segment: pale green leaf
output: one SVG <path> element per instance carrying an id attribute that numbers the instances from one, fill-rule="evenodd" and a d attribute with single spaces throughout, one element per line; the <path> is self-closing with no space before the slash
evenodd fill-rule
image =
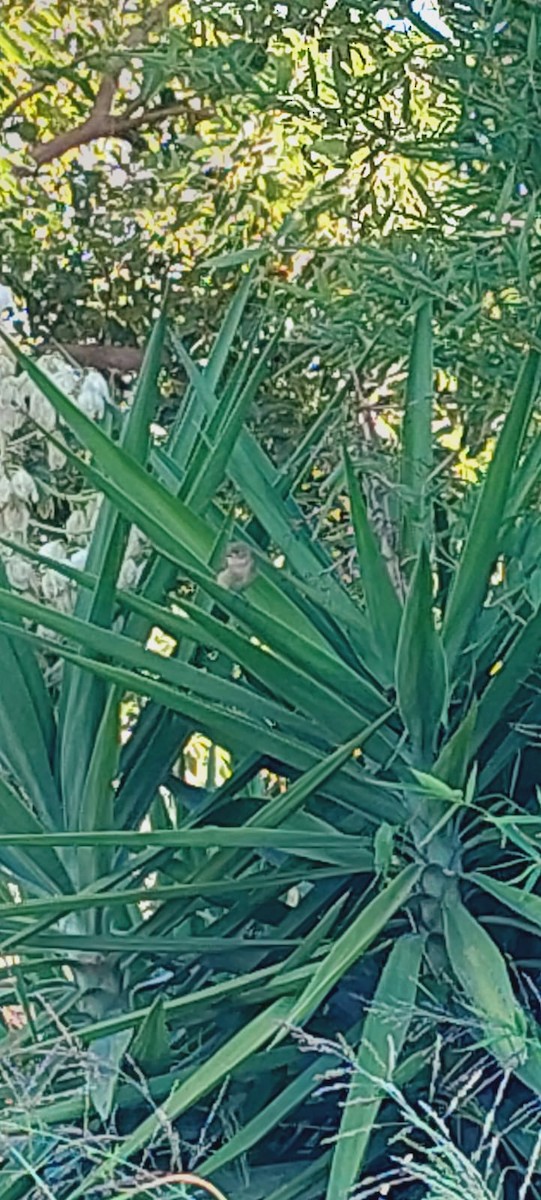
<path id="1" fill-rule="evenodd" d="M 380 1081 L 393 1081 L 398 1060 L 406 1040 L 414 1007 L 424 942 L 419 936 L 403 937 L 393 948 L 381 974 L 370 1008 L 363 1024 L 362 1035 L 338 1134 L 338 1140 L 333 1156 L 327 1192 L 327 1200 L 345 1200 L 357 1179 L 385 1092 Z"/>
<path id="2" fill-rule="evenodd" d="M 402 718 L 410 737 L 418 766 L 431 763 L 437 734 L 447 706 L 447 666 L 441 639 L 434 625 L 432 594 L 432 575 L 427 550 L 422 544 L 407 596 L 400 628 L 396 662 L 396 684 L 398 704 Z"/>

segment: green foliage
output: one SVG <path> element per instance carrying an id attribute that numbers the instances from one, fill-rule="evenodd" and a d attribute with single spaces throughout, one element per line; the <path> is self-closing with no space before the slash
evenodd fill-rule
<path id="1" fill-rule="evenodd" d="M 154 327 L 132 407 L 120 416 L 120 438 L 89 417 L 15 344 L 17 363 L 57 411 L 69 462 L 103 498 L 85 569 L 54 561 L 54 569 L 77 584 L 74 612 L 57 610 L 1 582 L 0 632 L 10 663 L 0 678 L 0 862 L 2 867 L 0 1003 L 24 1014 L 24 1024 L 0 1043 L 3 1176 L 13 1195 L 33 1197 L 37 1178 L 72 1200 L 125 1181 L 151 1142 L 157 1170 L 170 1163 L 173 1128 L 192 1167 L 224 1189 L 303 1198 L 306 1174 L 334 1199 L 386 1159 L 389 1133 L 400 1119 L 393 1086 L 426 1096 L 434 1061 L 440 1062 L 443 1093 L 463 1057 L 475 1054 L 480 1044 L 504 1072 L 514 1107 L 541 1093 L 539 1014 L 527 978 L 536 936 L 539 818 L 535 791 L 537 747 L 529 745 L 536 717 L 537 608 L 530 599 L 528 565 L 513 557 L 514 539 L 537 535 L 536 517 L 524 511 L 495 526 L 487 509 L 496 489 L 499 513 L 509 514 L 524 459 L 525 437 L 539 379 L 533 350 L 528 358 L 482 487 L 468 539 L 462 536 L 472 499 L 457 496 L 451 475 L 422 485 L 423 538 L 412 570 L 409 541 L 389 574 L 357 467 L 358 445 L 351 440 L 344 456 L 357 554 L 355 588 L 348 586 L 324 539 L 316 542 L 299 506 L 300 491 L 285 480 L 244 422 L 261 382 L 260 359 L 235 347 L 251 285 L 248 279 L 233 299 L 207 364 L 197 365 L 173 329 L 167 343 L 183 362 L 189 384 L 166 444 L 150 436 L 166 317 Z M 76 1127 L 109 1137 L 111 1113 L 123 1137 L 96 1157 L 84 1179 L 64 1176 L 58 1152 L 44 1157 L 24 1130 Z M 336 1033 L 355 1046 L 356 1070 L 344 1109 L 334 1096 L 317 1117 L 316 1083 L 332 1066 Z M 217 582 L 225 537 L 247 543 L 257 569 L 244 590 L 232 592 Z M 150 544 L 145 570 L 130 590 L 117 585 L 132 524 Z M 503 1127 L 492 1159 L 495 1180 L 532 1154 Z M 9 1071 L 34 1072 L 44 1054 L 58 1065 L 37 1083 L 32 1113 L 27 1113 Z M 313 1139 L 284 1151 L 284 1129 L 315 1122 L 337 1143 L 328 1151 Z M 206 777 L 191 779 L 186 765 L 191 740 L 204 736 L 212 748 Z M 471 580 L 452 656 L 445 640 L 465 577 Z M 476 1099 L 475 1120 L 484 1125 L 499 1085 L 492 1081 Z M 419 356 L 411 354 L 406 405 L 419 404 Z M 407 437 L 390 485 L 401 495 L 404 457 L 426 442 Z M 489 896 L 520 917 L 518 928 L 494 920 Z M 59 1023 L 78 1043 L 78 1066 L 63 1056 Z M 431 428 L 428 357 L 423 365 L 423 424 Z M 311 1058 L 306 1068 L 291 1033 L 302 1025 Z M 383 648 L 377 584 L 392 626 Z M 434 499 L 450 511 L 443 534 L 432 513 Z M 218 785 L 210 762 L 220 751 L 227 765 Z M 490 567 L 502 555 L 511 568 L 489 578 Z M 34 562 L 38 552 L 21 543 L 18 553 Z"/>
<path id="2" fill-rule="evenodd" d="M 339 1131 L 337 1148 L 333 1158 L 327 1194 L 328 1200 L 340 1200 L 356 1183 L 367 1146 L 385 1091 L 377 1082 L 388 1073 L 393 1074 L 397 1058 L 401 1054 L 408 1035 L 413 1006 L 416 998 L 423 947 L 422 938 L 406 936 L 394 946 L 384 967 L 370 1008 L 364 1022 L 362 1039 Z"/>
<path id="3" fill-rule="evenodd" d="M 432 575 L 427 550 L 422 542 L 407 596 L 399 634 L 396 656 L 396 685 L 397 701 L 403 721 L 411 740 L 416 760 L 421 765 L 432 762 L 438 731 L 447 708 L 447 664 L 440 636 L 434 625 L 432 597 Z"/>
<path id="4" fill-rule="evenodd" d="M 395 424 L 401 415 L 400 374 L 409 346 L 409 322 L 423 296 L 433 307 L 438 348 L 438 394 L 453 427 L 465 420 L 464 444 L 473 459 L 490 434 L 489 420 L 504 409 L 521 350 L 534 333 L 539 269 L 537 106 L 539 59 L 533 52 L 537 31 L 529 0 L 509 0 L 493 5 L 442 3 L 443 37 L 404 0 L 388 6 L 388 24 L 375 0 L 329 5 L 322 0 L 227 4 L 217 0 L 145 4 L 80 0 L 75 5 L 6 3 L 0 7 L 3 36 L 0 58 L 0 187 L 5 218 L 0 235 L 0 276 L 22 305 L 31 336 L 50 344 L 53 338 L 77 354 L 89 341 L 105 363 L 108 348 L 139 348 L 160 302 L 164 278 L 170 273 L 175 320 L 193 353 L 205 355 L 220 324 L 237 265 L 253 255 L 261 266 L 259 297 L 266 329 L 289 317 L 272 382 L 262 388 L 253 418 L 285 459 L 305 431 L 309 418 L 334 398 L 337 380 L 355 363 L 364 400 L 378 403 L 382 391 Z M 114 123 L 106 129 L 91 122 L 99 98 Z M 165 395 L 159 418 L 167 428 L 174 417 L 174 394 Z M 119 80 L 113 98 L 99 90 L 110 78 Z M 113 379 L 121 398 L 127 386 L 120 367 Z M 332 443 L 326 449 L 332 468 L 337 462 Z"/>

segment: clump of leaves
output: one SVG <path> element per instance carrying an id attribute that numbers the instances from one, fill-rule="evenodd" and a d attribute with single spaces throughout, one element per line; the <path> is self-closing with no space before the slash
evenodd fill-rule
<path id="1" fill-rule="evenodd" d="M 74 1200 L 107 1183 L 152 1143 L 158 1157 L 172 1129 L 190 1156 L 189 1165 L 227 1191 L 284 1200 L 325 1192 L 328 1200 L 344 1200 L 365 1165 L 389 1153 L 378 1125 L 386 1094 L 374 1076 L 428 1094 L 434 1040 L 448 1021 L 462 1032 L 444 1051 L 448 1058 L 482 1043 L 519 1106 L 541 1093 L 538 994 L 529 972 L 541 918 L 536 888 L 540 823 L 536 792 L 538 746 L 529 744 L 541 714 L 536 674 L 541 628 L 527 564 L 516 555 L 517 529 L 537 544 L 538 530 L 527 503 L 539 477 L 539 440 L 528 437 L 540 372 L 537 345 L 528 351 L 484 482 L 467 499 L 468 521 L 434 520 L 432 446 L 432 325 L 430 300 L 420 295 L 412 338 L 400 456 L 391 464 L 393 537 L 382 551 L 376 513 L 356 473 L 356 444 L 348 446 L 344 466 L 359 580 L 354 594 L 341 580 L 328 547 L 313 538 L 296 500 L 294 479 L 317 450 L 321 424 L 306 442 L 292 476 L 277 469 L 250 432 L 246 416 L 272 360 L 273 342 L 258 355 L 229 355 L 252 288 L 246 276 L 231 305 L 208 362 L 200 369 L 173 330 L 169 341 L 189 382 L 166 446 L 149 436 L 166 325 L 163 313 L 152 335 L 135 399 L 116 442 L 14 345 L 18 366 L 41 389 L 79 448 L 65 451 L 103 500 L 84 571 L 55 563 L 78 587 L 73 615 L 0 587 L 0 640 L 6 668 L 0 679 L 0 858 L 5 891 L 0 906 L 1 951 L 18 959 L 3 975 L 3 1003 L 21 1005 L 27 1022 L 0 1050 L 29 1064 L 58 1045 L 58 1013 L 102 1066 L 65 1100 L 73 1121 L 80 1121 L 83 1094 L 93 1130 L 114 1113 L 124 1123 L 118 1146 L 69 1195 Z M 350 1097 L 366 1110 L 359 1126 L 355 1104 L 326 1104 L 314 1121 L 314 1091 L 329 1058 L 317 1045 L 306 1067 L 287 1034 L 298 1025 L 328 1042 L 339 1031 L 356 1050 Z M 194 786 L 182 770 L 182 750 L 196 732 L 229 752 L 231 775 L 220 785 Z M 243 590 L 233 592 L 218 582 L 225 543 L 246 541 L 255 565 Z M 151 549 L 145 571 L 132 589 L 119 588 L 119 574 L 131 527 L 142 531 Z M 129 1117 L 119 1080 L 131 1059 L 148 1080 L 151 1101 Z M 492 1164 L 497 1187 L 517 1155 L 526 1165 L 531 1150 L 502 1135 Z M 437 1013 L 417 1054 L 407 1049 L 415 1015 L 425 1005 Z M 395 1013 L 392 1055 L 380 1010 Z M 36 1183 L 21 1167 L 18 1196 Z M 338 1133 L 335 1148 L 322 1150 L 321 1139 Z"/>

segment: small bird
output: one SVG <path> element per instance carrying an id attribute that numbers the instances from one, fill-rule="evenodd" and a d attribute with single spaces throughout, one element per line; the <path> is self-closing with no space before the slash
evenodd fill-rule
<path id="1" fill-rule="evenodd" d="M 256 574 L 256 568 L 255 559 L 251 549 L 248 545 L 242 542 L 233 542 L 227 548 L 224 565 L 216 577 L 219 585 L 233 592 L 241 592 L 253 582 Z"/>

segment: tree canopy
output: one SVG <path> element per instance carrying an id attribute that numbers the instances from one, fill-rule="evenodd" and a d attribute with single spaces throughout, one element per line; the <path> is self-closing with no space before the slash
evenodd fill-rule
<path id="1" fill-rule="evenodd" d="M 77 347 L 82 342 L 139 348 L 167 275 L 177 300 L 178 315 L 191 342 L 203 340 L 223 308 L 224 282 L 245 258 L 262 250 L 267 267 L 261 292 L 280 315 L 284 281 L 295 318 L 296 338 L 309 350 L 326 338 L 338 351 L 379 338 L 385 367 L 401 348 L 401 325 L 414 289 L 427 287 L 434 297 L 452 369 L 457 339 L 472 371 L 470 402 L 487 386 L 497 385 L 533 324 L 539 260 L 536 200 L 539 184 L 538 94 L 539 90 L 538 17 L 528 0 L 443 4 L 437 28 L 406 3 L 382 7 L 370 0 L 267 3 L 107 2 L 67 4 L 37 1 L 30 5 L 3 3 L 0 73 L 3 225 L 0 241 L 0 273 L 26 308 L 32 336 Z M 108 357 L 101 351 L 102 364 L 133 365 L 129 355 Z"/>

